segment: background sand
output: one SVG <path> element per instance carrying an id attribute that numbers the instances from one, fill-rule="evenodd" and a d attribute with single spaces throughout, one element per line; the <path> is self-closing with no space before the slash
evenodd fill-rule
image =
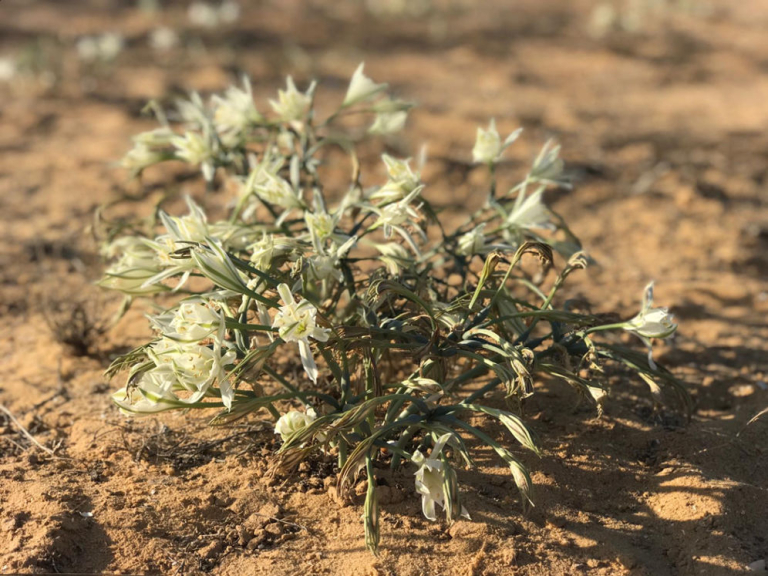
<path id="1" fill-rule="evenodd" d="M 160 14 L 141 13 L 133 2 L 4 0 L 0 6 L 0 54 L 26 55 L 57 73 L 20 77 L 0 86 L 0 311 L 0 401 L 36 439 L 67 459 L 50 459 L 0 413 L 0 572 L 96 572 L 186 574 L 565 574 L 732 575 L 768 555 L 768 418 L 739 433 L 748 419 L 768 404 L 768 191 L 768 7 L 763 0 L 715 1 L 708 15 L 669 14 L 649 20 L 644 32 L 588 35 L 594 1 L 440 2 L 420 17 L 375 17 L 354 2 L 249 2 L 237 23 L 205 31 L 190 26 L 184 2 L 164 2 Z M 75 356 L 56 341 L 40 312 L 76 299 L 108 315 L 116 303 L 89 285 L 102 269 L 88 228 L 95 207 L 130 193 L 114 213 L 146 216 L 165 190 L 202 197 L 202 186 L 176 165 L 148 171 L 143 188 L 111 165 L 129 148 L 129 136 L 152 125 L 138 113 L 147 101 L 195 89 L 205 93 L 226 87 L 243 70 L 251 76 L 261 108 L 291 72 L 301 84 L 318 77 L 328 102 L 341 99 L 353 68 L 362 60 L 373 79 L 389 82 L 398 96 L 418 101 L 404 138 L 389 142 L 390 152 L 412 156 L 427 142 L 430 159 L 424 171 L 426 195 L 454 219 L 481 200 L 484 175 L 468 166 L 476 126 L 495 116 L 503 134 L 521 124 L 525 136 L 509 150 L 508 174 L 521 170 L 548 136 L 557 136 L 576 187 L 549 193 L 546 200 L 566 219 L 600 265 L 572 278 L 564 296 L 589 300 L 596 311 L 634 315 L 646 281 L 656 279 L 658 304 L 670 306 L 681 326 L 675 343 L 658 348 L 657 358 L 688 382 L 698 407 L 689 426 L 674 412 L 654 411 L 646 386 L 619 371 L 611 371 L 612 395 L 600 420 L 559 383 L 539 382 L 525 415 L 542 440 L 544 458 L 523 457 L 534 473 L 536 508 L 522 515 L 514 484 L 488 451 L 478 450 L 478 471 L 459 473 L 472 519 L 449 527 L 423 519 L 409 470 L 382 486 L 383 521 L 381 555 L 376 559 L 365 550 L 360 505 L 342 507 L 326 493 L 333 467 L 317 461 L 291 479 L 275 481 L 262 477 L 275 446 L 271 427 L 261 414 L 235 429 L 209 429 L 203 414 L 126 421 L 110 404 L 109 394 L 120 382 L 104 383 L 102 372 L 112 357 L 142 342 L 150 334 L 139 303 L 87 356 Z M 110 66 L 84 66 L 73 48 L 79 36 L 117 30 L 126 36 L 127 47 Z M 183 46 L 158 54 L 146 40 L 159 23 L 178 29 Z M 380 174 L 380 147 L 369 146 L 361 158 L 370 182 Z M 499 440 L 502 430 L 484 425 Z"/>

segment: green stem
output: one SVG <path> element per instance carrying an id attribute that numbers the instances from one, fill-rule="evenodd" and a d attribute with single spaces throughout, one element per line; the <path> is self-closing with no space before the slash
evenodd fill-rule
<path id="1" fill-rule="evenodd" d="M 623 329 L 627 326 L 627 322 L 622 322 L 618 323 L 610 324 L 607 325 L 597 326 L 589 328 L 581 333 L 579 335 L 586 336 L 595 332 L 609 330 L 619 329 Z"/>
<path id="2" fill-rule="evenodd" d="M 266 325 L 243 323 L 236 321 L 237 320 L 226 318 L 226 327 L 232 329 L 244 331 L 254 331 L 273 332 L 277 333 L 279 329 Z"/>
<path id="3" fill-rule="evenodd" d="M 346 439 L 340 438 L 338 444 L 338 465 L 339 469 L 343 469 L 346 463 L 347 459 L 347 444 Z"/>

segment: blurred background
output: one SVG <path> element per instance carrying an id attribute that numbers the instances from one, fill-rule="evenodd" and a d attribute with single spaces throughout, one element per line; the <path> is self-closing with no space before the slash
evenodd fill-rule
<path id="1" fill-rule="evenodd" d="M 688 574 L 735 574 L 767 556 L 765 430 L 759 423 L 734 436 L 768 401 L 768 5 L 765 0 L 270 0 L 121 0 L 3 0 L 0 4 L 0 276 L 0 314 L 8 329 L 0 344 L 0 400 L 42 437 L 60 438 L 92 473 L 99 459 L 114 459 L 114 489 L 134 473 L 91 441 L 108 422 L 130 437 L 148 434 L 145 423 L 126 431 L 110 407 L 102 372 L 111 354 L 142 342 L 149 330 L 137 309 L 85 355 L 73 355 L 50 326 L 50 315 L 65 302 L 101 299 L 90 283 L 103 269 L 90 228 L 96 208 L 118 200 L 121 214 L 146 217 L 161 198 L 186 193 L 210 203 L 192 172 L 165 163 L 135 182 L 117 165 L 133 135 L 156 125 L 142 110 L 152 98 L 165 105 L 194 90 L 206 98 L 249 75 L 260 111 L 291 74 L 301 90 L 317 78 L 320 110 L 340 101 L 359 62 L 376 82 L 389 82 L 393 95 L 416 103 L 404 132 L 363 149 L 363 172 L 381 177 L 380 152 L 413 157 L 426 145 L 425 194 L 450 220 L 484 200 L 486 175 L 470 163 L 476 128 L 495 118 L 503 136 L 520 126 L 525 133 L 508 151 L 501 176 L 520 174 L 549 137 L 559 140 L 573 188 L 549 191 L 545 201 L 564 217 L 598 264 L 574 280 L 568 296 L 588 300 L 597 311 L 634 315 L 646 281 L 656 279 L 658 304 L 670 306 L 681 326 L 676 343 L 660 348 L 659 359 L 688 381 L 698 409 L 690 426 L 656 412 L 646 394 L 622 404 L 624 380 L 617 379 L 617 399 L 600 423 L 565 406 L 566 424 L 545 407 L 533 414 L 549 438 L 576 437 L 571 425 L 590 426 L 577 447 L 548 446 L 565 457 L 542 463 L 534 480 L 560 509 L 543 507 L 514 531 L 465 533 L 463 542 L 513 541 L 517 549 L 508 562 L 523 574 L 570 574 L 582 569 L 609 574 Z M 40 537 L 48 515 L 39 505 L 39 532 L 9 529 L 8 566 L 20 568 L 37 558 L 58 558 L 60 568 L 176 570 L 194 538 L 212 528 L 191 513 L 184 528 L 155 516 L 164 550 L 148 545 L 145 529 L 118 515 L 99 528 L 86 555 L 54 544 L 66 531 Z M 54 481 L 11 450 L 0 463 L 22 463 L 21 479 L 4 480 L 5 515 L 21 511 Z M 412 551 L 378 565 L 385 574 L 454 573 L 427 552 Z M 73 473 L 67 498 L 55 500 L 64 512 L 80 497 L 95 507 L 116 507 L 114 497 L 80 485 Z M 220 563 L 223 547 L 195 560 L 195 566 L 247 574 L 254 566 Z M 328 574 L 350 553 L 325 541 L 313 541 L 331 560 L 317 560 Z M 478 549 L 445 541 L 435 549 L 471 559 Z M 167 500 L 164 518 L 184 517 L 176 499 Z M 161 468 L 141 469 L 154 483 L 165 477 Z M 433 541 L 428 528 L 417 523 L 409 529 Z M 625 474 L 594 477 L 591 466 Z M 358 544 L 354 557 L 367 567 L 371 562 Z M 477 525 L 507 526 L 492 514 Z M 132 540 L 146 543 L 141 556 L 132 556 Z M 250 465 L 230 464 L 239 477 Z M 549 478 L 562 478 L 571 488 L 557 487 Z M 215 469 L 201 474 L 215 486 Z M 356 531 L 359 516 L 346 509 Z M 147 466 L 143 452 L 133 460 Z"/>
<path id="2" fill-rule="evenodd" d="M 701 253 L 756 272 L 766 261 L 723 244 L 718 235 L 699 235 L 699 219 L 717 220 L 724 206 L 748 208 L 737 198 L 759 196 L 766 174 L 768 8 L 763 1 L 649 0 L 474 2 L 470 0 L 260 1 L 66 1 L 4 0 L 0 9 L 0 140 L 3 149 L 0 182 L 6 226 L 29 241 L 42 230 L 14 224 L 17 215 L 46 212 L 46 226 L 79 227 L 67 212 L 75 205 L 83 211 L 109 199 L 109 189 L 126 187 L 126 177 L 112 165 L 129 149 L 129 135 L 153 125 L 141 111 L 151 98 L 167 104 L 195 89 L 205 97 L 248 75 L 252 79 L 258 107 L 263 108 L 289 73 L 304 87 L 312 78 L 320 81 L 319 103 L 338 100 L 359 61 L 375 80 L 389 82 L 397 96 L 417 103 L 404 136 L 387 141 L 390 151 L 412 156 L 425 144 L 430 161 L 426 174 L 447 209 L 463 209 L 475 180 L 482 182 L 482 174 L 467 170 L 476 127 L 495 117 L 503 133 L 522 125 L 527 134 L 511 151 L 510 166 L 528 163 L 548 136 L 560 140 L 574 182 L 588 185 L 576 197 L 562 190 L 549 199 L 567 212 L 604 199 L 630 199 L 644 209 L 631 210 L 634 226 L 644 230 L 642 249 L 678 246 L 693 236 Z M 763 222 L 753 210 L 745 209 L 727 233 L 741 244 L 761 242 Z M 638 253 L 638 277 L 662 277 L 678 267 L 675 251 L 646 269 Z M 610 260 L 609 237 L 603 237 L 590 248 Z M 16 204 L 20 190 L 43 190 Z M 162 181 L 162 176 L 152 172 L 149 183 Z M 672 201 L 670 210 L 657 200 Z M 612 232 L 597 226 L 600 235 Z"/>

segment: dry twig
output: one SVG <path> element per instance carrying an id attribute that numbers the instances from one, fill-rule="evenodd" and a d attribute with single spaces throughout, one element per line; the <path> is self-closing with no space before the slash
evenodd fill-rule
<path id="1" fill-rule="evenodd" d="M 55 451 L 43 445 L 25 428 L 21 424 L 9 410 L 0 403 L 0 409 L 24 436 L 37 447 L 48 454 L 53 458 L 60 459 L 68 459 L 68 458 L 55 455 Z"/>

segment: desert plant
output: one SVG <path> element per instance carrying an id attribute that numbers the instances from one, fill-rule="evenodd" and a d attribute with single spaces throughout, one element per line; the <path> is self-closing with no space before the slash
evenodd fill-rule
<path id="1" fill-rule="evenodd" d="M 102 316 L 102 304 L 98 299 L 92 300 L 78 300 L 70 298 L 56 300 L 50 299 L 46 301 L 43 309 L 46 322 L 56 340 L 68 348 L 70 352 L 77 356 L 85 356 L 94 352 L 94 347 L 110 325 L 107 319 Z"/>
<path id="2" fill-rule="evenodd" d="M 525 504 L 531 500 L 531 479 L 513 443 L 500 444 L 466 420 L 473 413 L 499 420 L 522 449 L 539 452 L 533 435 L 515 409 L 503 410 L 484 405 L 484 396 L 501 389 L 512 407 L 534 393 L 542 375 L 566 381 L 599 410 L 607 392 L 601 375 L 603 363 L 614 360 L 632 368 L 658 392 L 664 387 L 685 403 L 688 397 L 673 376 L 642 353 L 622 345 L 611 333 L 636 333 L 650 349 L 650 338 L 665 338 L 677 329 L 665 309 L 653 307 L 650 285 L 640 312 L 632 320 L 606 322 L 605 317 L 576 311 L 558 293 L 571 273 L 587 266 L 588 259 L 565 222 L 542 202 L 546 188 L 566 185 L 558 146 L 548 141 L 522 180 L 510 188 L 500 186 L 499 160 L 521 131 L 502 139 L 494 123 L 478 131 L 472 159 L 490 174 L 486 202 L 454 230 L 447 231 L 424 196 L 418 165 L 384 154 L 388 179 L 380 185 L 364 188 L 353 142 L 362 135 L 340 130 L 337 119 L 355 113 L 374 116 L 368 133 L 386 134 L 403 128 L 411 104 L 385 96 L 386 87 L 365 77 L 362 64 L 355 72 L 343 103 L 328 117 L 318 122 L 314 111 L 315 83 L 301 93 L 290 77 L 268 115 L 256 109 L 248 80 L 206 103 L 196 94 L 178 104 L 177 113 L 185 131 L 180 135 L 157 106 L 161 128 L 138 136 L 122 164 L 136 175 L 158 162 L 178 160 L 199 166 L 208 183 L 220 175 L 236 182 L 237 193 L 228 218 L 211 223 L 204 210 L 188 198 L 188 213 L 180 217 L 158 211 L 161 233 L 118 235 L 104 247 L 112 262 L 100 284 L 133 297 L 163 293 L 176 295 L 176 304 L 149 318 L 157 337 L 114 362 L 107 375 L 128 369 L 127 383 L 112 397 L 122 411 L 132 414 L 151 414 L 174 409 L 221 409 L 211 423 L 226 424 L 263 409 L 270 414 L 283 441 L 273 471 L 291 471 L 313 451 L 323 450 L 338 457 L 340 494 L 364 470 L 368 479 L 364 518 L 367 545 L 375 552 L 379 542 L 378 508 L 374 478 L 376 466 L 414 464 L 425 517 L 434 520 L 438 503 L 449 521 L 465 514 L 454 467 L 473 462 L 462 438 L 471 435 L 492 448 L 511 472 Z M 329 146 L 339 147 L 352 158 L 350 184 L 334 204 L 319 170 Z M 566 261 L 557 274 L 531 273 L 526 254 L 539 258 L 546 273 L 554 266 L 556 252 Z M 303 371 L 287 370 L 275 360 L 286 355 L 300 361 Z"/>
<path id="3" fill-rule="evenodd" d="M 704 0 L 608 0 L 595 5 L 590 16 L 588 31 L 593 37 L 602 38 L 612 33 L 618 32 L 637 34 L 667 26 L 674 18 L 682 16 L 695 17 L 709 17 L 713 11 L 712 3 Z"/>

